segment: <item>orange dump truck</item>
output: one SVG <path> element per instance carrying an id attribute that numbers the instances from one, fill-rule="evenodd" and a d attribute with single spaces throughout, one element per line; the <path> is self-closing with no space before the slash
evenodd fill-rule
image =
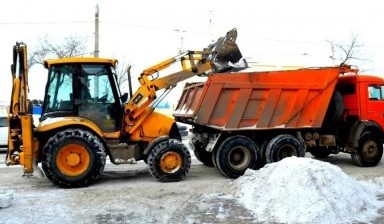
<path id="1" fill-rule="evenodd" d="M 275 162 L 289 156 L 295 156 L 302 157 L 307 151 L 316 157 L 327 157 L 330 153 L 346 152 L 351 154 L 354 162 L 360 166 L 375 166 L 380 162 L 383 152 L 384 102 L 384 79 L 373 76 L 359 75 L 358 70 L 346 65 L 335 67 L 308 68 L 295 70 L 260 72 L 247 72 L 221 73 L 210 75 L 206 82 L 186 84 L 174 114 L 177 121 L 193 125 L 190 144 L 199 160 L 207 166 L 216 166 L 225 176 L 236 178 L 244 173 L 247 168 L 256 169 L 267 163 Z"/>

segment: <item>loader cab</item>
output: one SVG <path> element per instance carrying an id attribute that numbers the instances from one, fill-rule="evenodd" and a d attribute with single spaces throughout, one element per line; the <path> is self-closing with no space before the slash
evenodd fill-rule
<path id="1" fill-rule="evenodd" d="M 104 132 L 113 132 L 119 130 L 119 124 L 122 118 L 122 104 L 114 67 L 115 67 L 116 60 L 92 58 L 67 58 L 47 61 L 46 60 L 45 65 L 48 70 L 48 77 L 46 85 L 44 101 L 41 120 L 56 117 L 80 117 L 85 118 L 95 123 Z"/>

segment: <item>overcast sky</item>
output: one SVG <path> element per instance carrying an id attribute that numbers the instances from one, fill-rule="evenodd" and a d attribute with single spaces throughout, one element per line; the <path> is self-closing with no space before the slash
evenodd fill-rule
<path id="1" fill-rule="evenodd" d="M 3 89 L 0 100 L 8 100 L 11 86 L 10 65 L 12 61 L 12 47 L 16 41 L 23 41 L 28 45 L 29 51 L 32 51 L 40 39 L 47 36 L 53 42 L 61 43 L 65 37 L 76 37 L 87 43 L 89 53 L 94 51 L 94 18 L 96 3 L 100 7 L 100 57 L 115 57 L 122 63 L 133 65 L 133 73 L 138 74 L 144 69 L 169 57 L 175 56 L 180 49 L 201 50 L 209 44 L 211 40 L 224 35 L 229 29 L 238 28 L 237 42 L 243 54 L 251 61 L 265 64 L 315 66 L 332 66 L 331 49 L 327 41 L 335 41 L 348 44 L 352 36 L 356 36 L 359 44 L 365 45 L 360 51 L 361 57 L 370 60 L 365 62 L 354 62 L 362 69 L 378 75 L 384 74 L 384 34 L 383 29 L 384 15 L 381 1 L 324 0 L 320 1 L 294 0 L 289 1 L 283 0 L 246 0 L 232 1 L 226 0 L 164 1 L 150 0 L 131 1 L 115 0 L 68 0 L 64 1 L 46 0 L 15 0 L 9 1 L 0 8 L 0 60 L 0 82 Z M 37 65 L 30 70 L 31 98 L 42 98 L 46 71 Z"/>

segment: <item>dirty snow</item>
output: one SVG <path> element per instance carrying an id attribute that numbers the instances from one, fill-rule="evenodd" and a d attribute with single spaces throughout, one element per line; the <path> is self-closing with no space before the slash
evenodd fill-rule
<path id="1" fill-rule="evenodd" d="M 351 164 L 349 154 L 330 158 L 335 163 L 342 167 L 344 171 L 366 181 L 358 181 L 342 172 L 339 168 L 328 163 L 311 159 L 288 158 L 276 163 L 268 165 L 258 171 L 249 170 L 243 177 L 233 180 L 223 177 L 217 169 L 206 167 L 194 159 L 189 175 L 182 182 L 162 183 L 154 180 L 145 163 L 141 162 L 135 165 L 125 165 L 115 166 L 108 162 L 100 181 L 86 188 L 68 189 L 57 188 L 47 179 L 38 175 L 28 178 L 20 176 L 21 167 L 0 167 L 0 202 L 7 208 L 0 208 L 0 223 L 104 223 L 144 223 L 276 223 L 360 223 L 383 223 L 382 218 L 384 214 L 384 190 L 383 161 L 377 167 L 369 168 L 356 167 Z M 380 217 L 374 217 L 379 209 Z"/>
<path id="2" fill-rule="evenodd" d="M 11 206 L 13 199 L 13 194 L 12 192 L 8 192 L 3 190 L 0 190 L 0 209 L 2 208 L 6 208 L 10 206 Z"/>
<path id="3" fill-rule="evenodd" d="M 283 160 L 277 163 L 269 164 L 257 171 L 249 170 L 241 177 L 234 181 L 231 192 L 240 203 L 253 212 L 256 220 L 260 222 L 277 223 L 349 223 L 355 221 L 364 221 L 371 220 L 378 215 L 378 210 L 384 206 L 384 202 L 378 200 L 378 195 L 384 193 L 384 177 L 378 178 L 370 182 L 366 182 L 358 181 L 344 173 L 340 168 L 331 164 L 308 158 L 303 158 L 291 157 Z"/>

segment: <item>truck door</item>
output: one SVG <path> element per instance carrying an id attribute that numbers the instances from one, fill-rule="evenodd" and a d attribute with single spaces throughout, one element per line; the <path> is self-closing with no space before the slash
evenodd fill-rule
<path id="1" fill-rule="evenodd" d="M 369 84 L 368 87 L 368 91 L 367 112 L 367 119 L 369 120 L 373 120 L 379 123 L 380 124 L 384 124 L 384 85 L 374 84 Z"/>

